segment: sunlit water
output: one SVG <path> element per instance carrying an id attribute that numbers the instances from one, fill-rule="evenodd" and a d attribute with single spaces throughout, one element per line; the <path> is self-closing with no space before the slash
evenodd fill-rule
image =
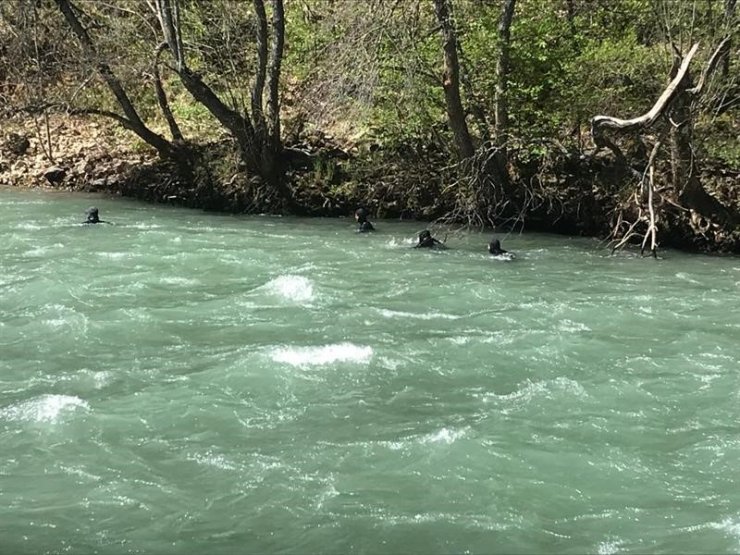
<path id="1" fill-rule="evenodd" d="M 531 234 L 499 236 L 519 257 L 512 263 L 491 259 L 484 250 L 489 234 L 450 235 L 447 252 L 422 252 L 408 248 L 421 223 L 377 222 L 378 234 L 355 235 L 351 220 L 224 216 L 111 199 L 0 189 L 0 553 L 600 553 L 734 553 L 740 551 L 740 295 L 740 260 L 665 252 L 659 261 L 623 254 L 612 257 L 593 240 Z M 116 225 L 79 226 L 91 203 Z"/>

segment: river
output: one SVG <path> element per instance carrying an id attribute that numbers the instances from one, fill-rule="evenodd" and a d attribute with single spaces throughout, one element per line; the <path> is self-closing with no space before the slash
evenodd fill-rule
<path id="1" fill-rule="evenodd" d="M 23 553 L 301 553 L 737 553 L 740 549 L 740 310 L 740 260 L 663 251 L 659 261 L 622 253 L 612 256 L 596 240 L 527 233 L 498 236 L 517 259 L 509 262 L 493 259 L 484 251 L 491 234 L 450 232 L 445 253 L 409 249 L 422 223 L 377 221 L 377 234 L 355 234 L 353 220 L 231 216 L 85 195 L 1 189 L 0 208 L 0 553 Z M 80 225 L 86 208 L 94 203 L 113 225 Z"/>

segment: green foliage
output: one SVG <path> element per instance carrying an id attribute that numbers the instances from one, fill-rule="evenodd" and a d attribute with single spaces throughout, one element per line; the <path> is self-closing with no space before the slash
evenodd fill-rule
<path id="1" fill-rule="evenodd" d="M 453 141 L 448 129 L 442 86 L 442 43 L 431 0 L 286 0 L 286 42 L 281 85 L 283 119 L 333 136 L 335 140 L 362 147 L 363 142 L 394 150 L 409 148 L 420 152 L 426 146 L 449 148 Z M 511 133 L 524 143 L 544 139 L 566 140 L 598 113 L 630 118 L 650 107 L 666 84 L 671 64 L 669 37 L 685 52 L 692 41 L 703 40 L 702 54 L 733 26 L 724 17 L 723 2 L 695 2 L 687 0 L 518 0 L 512 26 L 507 95 Z M 103 59 L 120 79 L 142 116 L 157 129 L 165 130 L 151 78 L 153 50 L 162 39 L 158 23 L 146 0 L 76 1 L 98 52 L 96 60 L 84 54 L 53 3 L 0 3 L 0 96 L 19 105 L 34 97 L 117 111 L 116 101 L 98 78 L 93 79 L 95 62 Z M 229 0 L 180 0 L 182 25 L 190 66 L 232 106 L 249 106 L 255 63 L 255 20 L 252 3 Z M 490 127 L 495 104 L 496 63 L 500 50 L 498 28 L 503 0 L 451 0 L 458 35 L 464 82 L 464 104 L 480 106 Z M 172 57 L 164 51 L 162 73 L 175 116 L 193 140 L 211 140 L 219 131 L 211 115 L 184 91 L 176 75 L 165 67 Z M 701 139 L 707 142 L 706 153 L 736 162 L 733 133 L 723 128 L 723 118 L 701 120 Z M 736 25 L 732 66 L 737 74 L 740 33 Z M 724 117 L 738 118 L 736 107 Z M 469 126 L 474 135 L 478 132 L 470 117 Z M 299 127 L 285 125 L 286 134 Z"/>
<path id="2" fill-rule="evenodd" d="M 592 39 L 584 40 L 581 52 L 567 66 L 572 86 L 562 94 L 560 103 L 565 115 L 583 120 L 598 114 L 606 114 L 629 118 L 643 112 L 653 104 L 667 83 L 670 66 L 667 62 L 664 48 L 640 44 L 633 30 L 620 37 L 611 37 L 600 41 Z"/>
<path id="3" fill-rule="evenodd" d="M 740 119 L 736 113 L 726 113 L 716 118 L 701 120 L 697 125 L 695 131 L 696 135 L 703 147 L 702 154 L 713 159 L 717 159 L 734 168 L 740 168 Z"/>

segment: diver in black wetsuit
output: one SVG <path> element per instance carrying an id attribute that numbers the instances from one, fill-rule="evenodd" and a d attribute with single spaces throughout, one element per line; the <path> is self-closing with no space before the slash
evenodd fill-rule
<path id="1" fill-rule="evenodd" d="M 363 208 L 358 208 L 355 213 L 355 218 L 358 224 L 357 233 L 365 233 L 375 231 L 375 229 L 371 222 L 367 218 L 367 210 Z"/>
<path id="2" fill-rule="evenodd" d="M 418 243 L 412 248 L 422 248 L 443 249 L 447 248 L 444 243 L 438 240 L 432 236 L 429 230 L 425 230 L 420 233 L 418 239 Z"/>
<path id="3" fill-rule="evenodd" d="M 99 219 L 99 212 L 97 207 L 91 207 L 86 210 L 86 221 L 82 224 L 90 224 L 105 223 L 109 224 L 112 223 Z"/>
<path id="4" fill-rule="evenodd" d="M 488 250 L 490 254 L 495 256 L 504 255 L 508 258 L 514 258 L 515 256 L 514 254 L 507 251 L 501 248 L 500 242 L 497 238 L 493 238 L 488 245 Z"/>

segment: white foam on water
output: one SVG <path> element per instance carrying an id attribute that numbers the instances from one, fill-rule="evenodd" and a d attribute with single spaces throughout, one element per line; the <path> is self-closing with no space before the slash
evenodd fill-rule
<path id="1" fill-rule="evenodd" d="M 50 252 L 55 249 L 60 249 L 65 247 L 65 245 L 61 243 L 57 243 L 53 244 L 40 247 L 34 248 L 26 252 L 24 256 L 37 257 L 42 257 Z"/>
<path id="2" fill-rule="evenodd" d="M 403 247 L 405 248 L 413 246 L 417 243 L 417 238 L 410 238 L 398 239 L 394 237 L 385 243 L 386 247 L 393 248 Z"/>
<path id="3" fill-rule="evenodd" d="M 223 470 L 236 470 L 236 465 L 229 461 L 224 455 L 214 454 L 210 451 L 203 454 L 196 454 L 187 457 L 188 459 L 201 465 L 214 467 Z"/>
<path id="4" fill-rule="evenodd" d="M 328 486 L 322 491 L 317 500 L 316 504 L 316 508 L 319 509 L 323 508 L 325 502 L 340 495 L 340 493 L 335 487 L 333 482 L 329 482 Z"/>
<path id="5" fill-rule="evenodd" d="M 42 225 L 38 224 L 34 224 L 26 222 L 22 222 L 16 225 L 17 229 L 30 230 L 36 230 L 45 229 L 47 226 Z"/>
<path id="6" fill-rule="evenodd" d="M 456 440 L 465 436 L 467 432 L 467 429 L 458 429 L 460 430 L 450 429 L 445 427 L 433 433 L 423 436 L 420 441 L 426 444 L 435 443 L 453 444 Z"/>
<path id="7" fill-rule="evenodd" d="M 435 523 L 435 522 L 450 523 L 458 523 L 463 525 L 467 528 L 472 527 L 485 530 L 494 531 L 499 531 L 511 529 L 514 525 L 510 523 L 502 522 L 487 515 L 476 515 L 467 513 L 463 515 L 459 512 L 450 513 L 432 512 L 427 513 L 403 514 L 379 514 L 380 518 L 386 523 L 395 525 L 404 524 Z M 518 522 L 515 528 L 521 528 L 521 518 L 517 518 Z M 469 554 L 469 549 L 460 553 Z"/>
<path id="8" fill-rule="evenodd" d="M 675 274 L 676 279 L 677 278 L 686 281 L 690 283 L 699 285 L 703 284 L 701 282 L 690 277 L 688 273 L 684 272 L 679 272 Z"/>
<path id="9" fill-rule="evenodd" d="M 197 285 L 201 282 L 195 279 L 175 276 L 170 277 L 164 277 L 159 280 L 160 284 L 171 285 L 179 285 L 190 286 Z"/>
<path id="10" fill-rule="evenodd" d="M 403 366 L 405 363 L 403 360 L 386 357 L 380 357 L 379 362 L 382 367 L 388 370 L 394 371 Z"/>
<path id="11" fill-rule="evenodd" d="M 132 254 L 129 252 L 96 252 L 95 255 L 105 259 L 114 260 L 121 260 L 132 257 Z"/>
<path id="12" fill-rule="evenodd" d="M 314 286 L 311 280 L 303 276 L 295 275 L 280 275 L 267 283 L 264 287 L 270 293 L 289 301 L 303 303 L 313 300 L 315 296 Z"/>
<path id="13" fill-rule="evenodd" d="M 381 441 L 377 444 L 383 446 L 393 451 L 399 451 L 407 447 L 409 443 L 405 440 L 400 441 Z"/>
<path id="14" fill-rule="evenodd" d="M 65 319 L 46 319 L 42 322 L 52 328 L 60 328 L 68 324 L 69 322 Z"/>
<path id="15" fill-rule="evenodd" d="M 621 546 L 623 542 L 620 540 L 609 540 L 600 543 L 597 548 L 598 555 L 613 555 L 621 551 Z"/>
<path id="16" fill-rule="evenodd" d="M 506 253 L 502 254 L 496 255 L 491 255 L 488 257 L 492 260 L 503 262 L 509 262 L 515 260 L 516 256 L 512 253 Z"/>
<path id="17" fill-rule="evenodd" d="M 245 265 L 245 259 L 243 256 L 232 254 L 216 253 L 219 263 L 236 265 L 240 266 Z"/>
<path id="18" fill-rule="evenodd" d="M 424 320 L 433 320 L 437 319 L 456 320 L 462 318 L 462 316 L 436 312 L 416 313 L 384 309 L 377 309 L 381 316 L 388 318 L 408 318 Z"/>
<path id="19" fill-rule="evenodd" d="M 464 345 L 468 344 L 471 340 L 472 338 L 469 336 L 452 336 L 454 337 L 449 337 L 444 339 L 456 345 Z"/>
<path id="20" fill-rule="evenodd" d="M 92 376 L 95 389 L 101 389 L 111 383 L 115 375 L 110 371 L 97 371 L 93 372 Z"/>
<path id="21" fill-rule="evenodd" d="M 132 224 L 126 225 L 127 228 L 131 228 L 141 230 L 148 230 L 159 229 L 164 226 L 158 224 L 138 223 Z"/>
<path id="22" fill-rule="evenodd" d="M 272 350 L 271 357 L 273 361 L 294 366 L 303 366 L 326 365 L 341 362 L 368 363 L 372 357 L 374 350 L 370 347 L 346 342 L 337 344 L 309 347 L 283 347 Z"/>
<path id="23" fill-rule="evenodd" d="M 59 304 L 55 304 L 46 306 L 50 317 L 41 319 L 40 321 L 51 328 L 56 329 L 67 327 L 73 330 L 82 332 L 84 334 L 87 332 L 88 320 L 86 316 L 67 306 Z"/>
<path id="24" fill-rule="evenodd" d="M 59 469 L 65 473 L 69 475 L 77 476 L 84 479 L 88 481 L 93 481 L 97 482 L 101 480 L 101 476 L 97 475 L 91 473 L 86 471 L 83 466 L 71 466 L 59 465 Z"/>
<path id="25" fill-rule="evenodd" d="M 583 323 L 571 321 L 571 320 L 566 319 L 559 321 L 558 326 L 559 331 L 571 332 L 586 331 L 591 331 L 591 329 Z"/>
<path id="26" fill-rule="evenodd" d="M 565 377 L 559 377 L 552 380 L 547 380 L 534 382 L 528 381 L 525 386 L 518 390 L 508 394 L 503 395 L 493 394 L 487 394 L 486 399 L 490 399 L 495 398 L 503 400 L 523 400 L 527 403 L 537 397 L 543 396 L 549 399 L 554 392 L 560 391 L 572 394 L 578 397 L 583 397 L 588 395 L 584 388 L 576 381 Z"/>
<path id="27" fill-rule="evenodd" d="M 734 538 L 738 542 L 738 546 L 740 549 L 740 520 L 727 517 L 722 522 L 716 523 L 711 523 L 710 527 L 714 529 L 719 530 Z"/>
<path id="28" fill-rule="evenodd" d="M 55 423 L 59 421 L 63 415 L 80 409 L 86 411 L 90 408 L 88 403 L 76 396 L 50 394 L 45 395 L 14 405 L 0 409 L 0 417 L 10 420 L 46 423 Z"/>
<path id="29" fill-rule="evenodd" d="M 500 346 L 511 344 L 519 338 L 516 331 L 514 330 L 507 332 L 495 332 L 484 337 L 479 340 L 482 343 L 491 344 L 489 343 L 494 343 Z M 515 320 L 509 323 L 515 323 Z"/>

